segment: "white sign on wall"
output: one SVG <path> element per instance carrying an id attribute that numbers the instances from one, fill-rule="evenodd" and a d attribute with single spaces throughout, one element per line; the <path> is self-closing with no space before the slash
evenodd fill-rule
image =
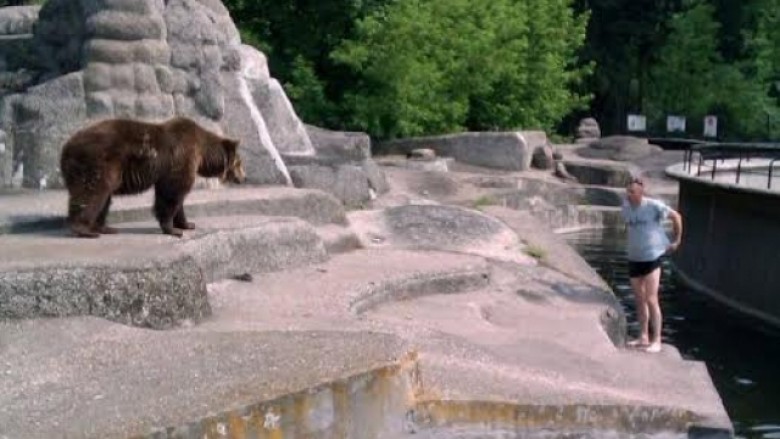
<path id="1" fill-rule="evenodd" d="M 629 114 L 627 117 L 627 123 L 628 131 L 633 132 L 642 132 L 646 131 L 646 117 L 643 115 L 639 115 Z"/>
<path id="2" fill-rule="evenodd" d="M 717 137 L 717 127 L 718 121 L 717 116 L 712 115 L 708 115 L 704 117 L 703 134 L 706 137 Z"/>
<path id="3" fill-rule="evenodd" d="M 682 116 L 669 115 L 667 118 L 667 132 L 685 132 L 686 128 L 686 118 Z"/>

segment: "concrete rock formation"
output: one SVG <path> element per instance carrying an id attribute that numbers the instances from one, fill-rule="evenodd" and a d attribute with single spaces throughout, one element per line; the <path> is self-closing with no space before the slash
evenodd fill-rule
<path id="1" fill-rule="evenodd" d="M 583 140 L 587 141 L 591 141 L 595 139 L 599 139 L 601 136 L 601 132 L 600 127 L 596 119 L 592 118 L 586 118 L 581 120 L 576 132 L 576 137 L 578 141 Z"/>
<path id="2" fill-rule="evenodd" d="M 421 148 L 413 150 L 408 154 L 408 158 L 418 160 L 436 160 L 436 155 L 434 150 L 427 148 Z"/>
<path id="3" fill-rule="evenodd" d="M 549 170 L 553 168 L 554 164 L 553 150 L 551 146 L 546 145 L 536 147 L 532 157 L 532 167 L 543 170 Z"/>
<path id="4" fill-rule="evenodd" d="M 471 132 L 439 136 L 423 137 L 395 140 L 382 143 L 378 147 L 379 152 L 383 154 L 408 154 L 417 149 L 425 148 L 433 150 L 437 156 L 450 157 L 461 163 L 495 169 L 514 171 L 522 171 L 530 168 L 532 153 L 537 146 L 545 145 L 547 141 L 546 134 L 542 131 L 520 131 L 518 132 Z"/>
<path id="5" fill-rule="evenodd" d="M 0 187 L 13 186 L 13 174 L 22 175 L 22 186 L 31 188 L 60 187 L 59 158 L 62 143 L 77 130 L 100 119 L 122 117 L 158 122 L 174 116 L 188 116 L 217 133 L 241 139 L 248 183 L 287 185 L 294 184 L 283 156 L 315 157 L 318 153 L 305 126 L 296 114 L 281 85 L 270 75 L 264 54 L 242 43 L 237 29 L 224 5 L 218 0 L 149 0 L 120 1 L 94 0 L 50 0 L 41 8 L 0 8 L 0 79 L 0 126 L 7 134 L 5 151 L 0 151 Z M 360 187 L 367 187 L 369 177 L 363 172 Z M 370 160 L 370 151 L 367 147 L 362 160 Z M 369 192 L 363 189 L 362 198 L 369 198 Z"/>
<path id="6" fill-rule="evenodd" d="M 648 156 L 652 154 L 662 152 L 662 148 L 648 143 L 647 139 L 630 136 L 610 136 L 592 142 L 586 147 L 581 148 L 577 150 L 577 154 L 583 157 L 599 159 L 607 159 L 624 162 L 635 160 Z"/>

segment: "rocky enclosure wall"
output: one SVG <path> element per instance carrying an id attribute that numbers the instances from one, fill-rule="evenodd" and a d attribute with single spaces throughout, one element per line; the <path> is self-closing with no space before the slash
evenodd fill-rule
<path id="1" fill-rule="evenodd" d="M 34 188 L 60 187 L 59 158 L 63 143 L 78 129 L 105 118 L 122 117 L 160 122 L 174 116 L 189 117 L 220 134 L 240 139 L 243 157 L 249 183 L 283 185 L 294 184 L 283 156 L 316 157 L 316 151 L 304 125 L 296 114 L 281 85 L 270 75 L 264 54 L 241 42 L 237 29 L 224 5 L 218 0 L 49 0 L 44 7 L 0 8 L 0 37 L 24 41 L 30 49 L 31 59 L 19 63 L 0 59 L 1 74 L 23 83 L 14 87 L 0 84 L 0 125 L 6 138 L 0 151 L 0 187 L 19 186 Z M 0 56 L 4 46 L 0 38 Z"/>

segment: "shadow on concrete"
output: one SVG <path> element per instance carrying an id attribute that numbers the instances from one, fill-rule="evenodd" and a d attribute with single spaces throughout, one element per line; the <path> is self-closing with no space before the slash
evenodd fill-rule
<path id="1" fill-rule="evenodd" d="M 44 217 L 31 219 L 29 216 L 19 215 L 11 215 L 5 224 L 0 225 L 0 234 L 18 234 L 25 233 L 42 232 L 60 229 L 64 229 L 66 225 L 66 219 L 64 216 L 60 217 Z"/>

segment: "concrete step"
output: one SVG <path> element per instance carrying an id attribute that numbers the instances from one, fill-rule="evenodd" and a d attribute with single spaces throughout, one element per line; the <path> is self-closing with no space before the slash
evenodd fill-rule
<path id="1" fill-rule="evenodd" d="M 98 239 L 82 239 L 65 236 L 64 231 L 0 235 L 0 318 L 59 317 L 81 315 L 96 315 L 127 324 L 157 328 L 167 328 L 190 320 L 197 321 L 211 314 L 206 295 L 206 283 L 233 276 L 282 270 L 324 261 L 328 257 L 324 243 L 313 226 L 297 218 L 242 216 L 199 218 L 197 230 L 188 232 L 181 239 L 161 234 L 153 222 L 118 224 L 119 234 L 105 235 Z"/>
<path id="2" fill-rule="evenodd" d="M 350 252 L 359 249 L 363 247 L 358 236 L 351 228 L 333 224 L 327 224 L 316 227 L 316 232 L 322 240 L 325 246 L 327 253 L 331 255 Z"/>
<path id="3" fill-rule="evenodd" d="M 219 189 L 194 189 L 185 200 L 185 210 L 188 216 L 194 218 L 213 216 L 244 215 L 259 215 L 297 217 L 316 225 L 331 224 L 347 225 L 344 207 L 335 197 L 322 191 L 281 187 L 249 187 L 244 186 Z M 7 190 L 0 193 L 0 234 L 62 228 L 67 212 L 68 194 L 63 190 L 34 191 L 30 190 Z M 153 220 L 151 209 L 154 197 L 152 190 L 136 196 L 114 197 L 109 216 L 108 223 L 118 223 Z"/>

